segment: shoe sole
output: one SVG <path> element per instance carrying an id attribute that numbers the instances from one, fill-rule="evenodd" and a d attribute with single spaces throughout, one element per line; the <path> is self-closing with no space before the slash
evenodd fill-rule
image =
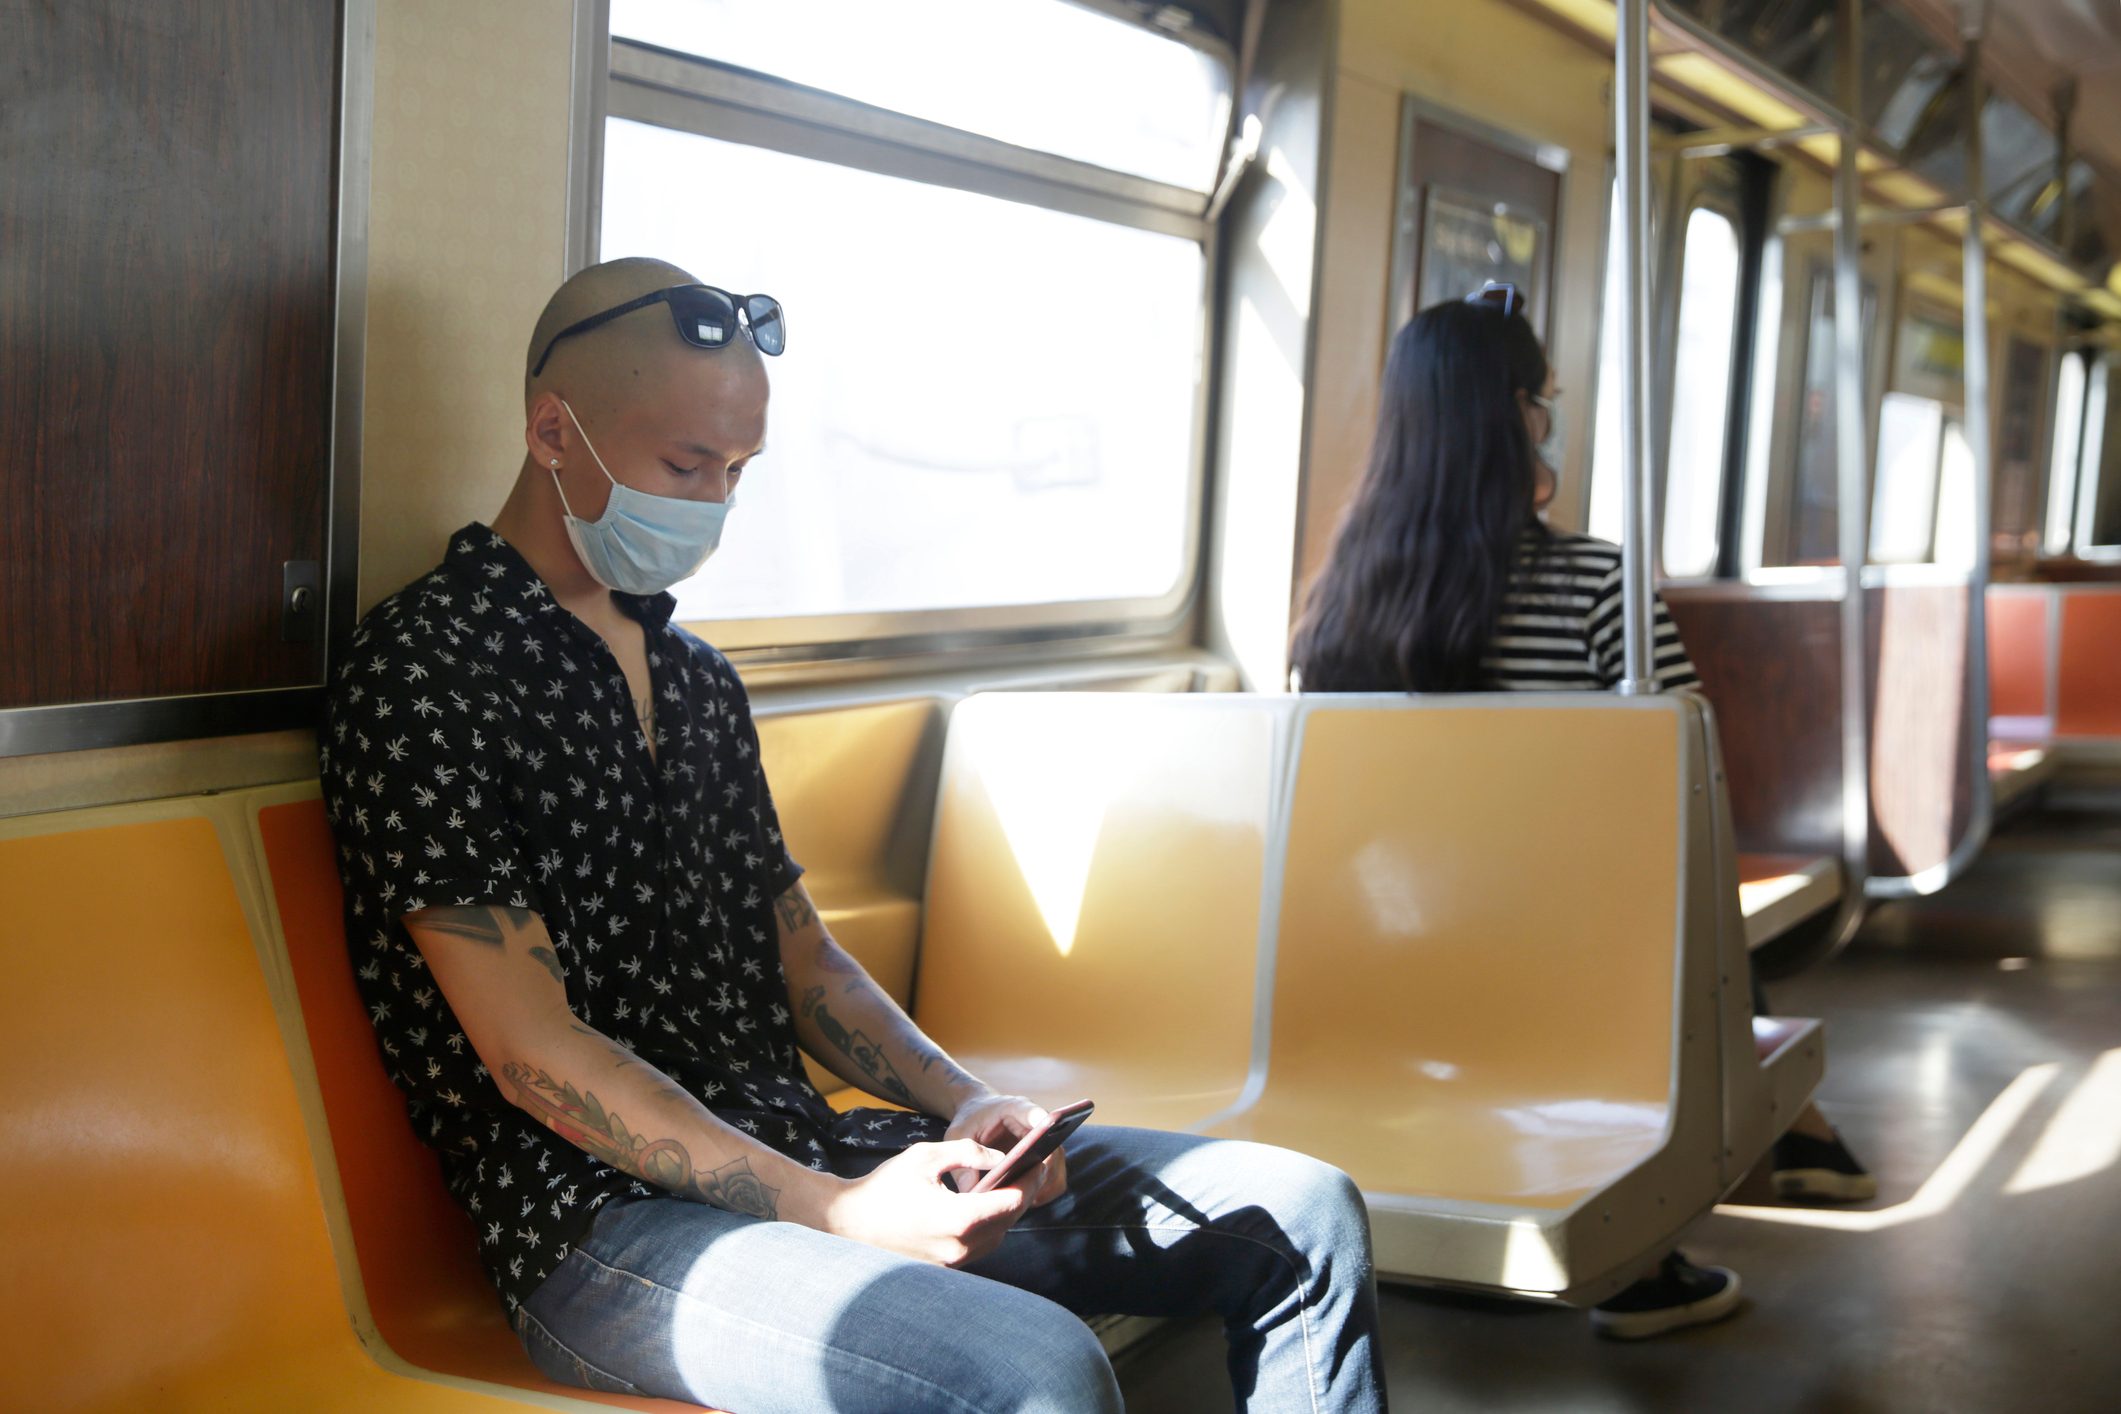
<path id="1" fill-rule="evenodd" d="M 1741 1284 L 1737 1274 L 1726 1271 L 1728 1279 L 1723 1289 L 1712 1296 L 1686 1305 L 1639 1312 L 1617 1313 L 1594 1309 L 1590 1316 L 1594 1332 L 1607 1339 L 1626 1341 L 1647 1339 L 1681 1329 L 1718 1322 L 1735 1312 L 1741 1300 Z"/>
<path id="2" fill-rule="evenodd" d="M 1870 1174 L 1848 1174 L 1826 1169 L 1778 1170 L 1773 1176 L 1774 1190 L 1781 1200 L 1843 1203 L 1868 1201 L 1877 1195 L 1876 1179 Z"/>

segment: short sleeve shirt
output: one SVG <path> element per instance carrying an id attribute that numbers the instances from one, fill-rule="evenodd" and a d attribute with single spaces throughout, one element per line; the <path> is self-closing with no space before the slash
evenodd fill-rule
<path id="1" fill-rule="evenodd" d="M 672 597 L 616 597 L 645 633 L 658 753 L 650 757 L 622 670 L 599 636 L 556 602 L 519 552 L 486 526 L 459 530 L 441 566 L 377 606 L 359 626 L 332 683 L 321 747 L 322 790 L 338 847 L 350 959 L 386 1065 L 420 1137 L 439 1152 L 449 1191 L 476 1223 L 482 1261 L 511 1312 L 561 1260 L 607 1200 L 654 1191 L 560 1138 L 502 1096 L 429 974 L 401 919 L 422 907 L 496 905 L 534 910 L 551 933 L 572 1013 L 659 1068 L 726 1122 L 812 1167 L 826 1168 L 833 1148 L 888 1150 L 941 1135 L 941 1121 L 889 1110 L 832 1111 L 808 1080 L 799 1059 L 772 904 L 802 873 L 782 841 L 743 687 L 720 653 L 671 623 Z"/>

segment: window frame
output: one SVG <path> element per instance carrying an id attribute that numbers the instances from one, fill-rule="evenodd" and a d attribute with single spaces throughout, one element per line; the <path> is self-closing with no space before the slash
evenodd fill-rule
<path id="1" fill-rule="evenodd" d="M 889 660 L 984 649 L 1127 651 L 1185 644 L 1201 601 L 1207 532 L 1209 429 L 1219 365 L 1219 254 L 1203 194 L 1006 143 L 720 62 L 608 35 L 608 0 L 597 0 L 595 20 L 608 38 L 608 62 L 599 66 L 588 101 L 578 104 L 575 146 L 579 159 L 569 193 L 569 272 L 599 259 L 604 131 L 608 119 L 622 119 L 1193 240 L 1203 253 L 1196 341 L 1198 376 L 1192 408 L 1182 569 L 1172 589 L 1155 597 L 688 621 L 740 665 L 790 666 Z"/>

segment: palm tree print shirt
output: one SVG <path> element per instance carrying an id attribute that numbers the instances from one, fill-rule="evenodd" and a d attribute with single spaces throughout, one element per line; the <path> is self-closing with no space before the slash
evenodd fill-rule
<path id="1" fill-rule="evenodd" d="M 671 623 L 672 596 L 616 596 L 646 633 L 657 755 L 650 757 L 622 671 L 599 636 L 558 604 L 515 548 L 477 523 L 456 533 L 443 564 L 368 613 L 332 681 L 321 751 L 322 788 L 338 847 L 350 958 L 387 1069 L 420 1136 L 439 1153 L 449 1191 L 477 1226 L 480 1256 L 511 1313 L 560 1262 L 605 1202 L 655 1191 L 559 1138 L 505 1098 L 463 1033 L 400 920 L 423 907 L 496 905 L 534 910 L 552 936 L 572 1013 L 658 1067 L 725 1121 L 812 1167 L 940 1136 L 941 1121 L 891 1110 L 832 1111 L 806 1077 L 798 1056 L 772 903 L 802 874 L 783 843 L 743 686 L 719 652 Z"/>

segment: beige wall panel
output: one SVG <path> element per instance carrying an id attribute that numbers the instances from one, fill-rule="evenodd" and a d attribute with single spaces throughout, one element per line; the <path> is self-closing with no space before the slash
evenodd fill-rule
<path id="1" fill-rule="evenodd" d="M 378 0 L 363 467 L 360 609 L 364 610 L 439 560 L 448 534 L 467 521 L 496 514 L 523 459 L 521 389 L 524 349 L 537 314 L 563 274 L 573 17 L 572 0 Z"/>
<path id="2" fill-rule="evenodd" d="M 1329 218 L 1324 226 L 1319 301 L 1328 336 L 1317 349 L 1306 508 L 1297 567 L 1299 596 L 1324 562 L 1339 518 L 1365 467 L 1373 433 L 1382 367 L 1390 335 L 1388 290 L 1395 215 L 1402 95 L 1395 89 L 1343 68 L 1340 73 L 1328 157 Z"/>
<path id="3" fill-rule="evenodd" d="M 1313 571 L 1365 456 L 1386 340 L 1399 115 L 1398 98 L 1404 93 L 1528 139 L 1565 147 L 1571 154 L 1558 252 L 1553 358 L 1558 383 L 1568 395 L 1564 481 L 1551 518 L 1558 524 L 1581 525 L 1587 474 L 1607 192 L 1610 62 L 1576 40 L 1497 0 L 1344 0 L 1340 28 L 1338 105 L 1323 237 L 1328 262 L 1319 311 L 1320 378 L 1311 395 L 1320 401 L 1304 515 L 1303 570 Z"/>

